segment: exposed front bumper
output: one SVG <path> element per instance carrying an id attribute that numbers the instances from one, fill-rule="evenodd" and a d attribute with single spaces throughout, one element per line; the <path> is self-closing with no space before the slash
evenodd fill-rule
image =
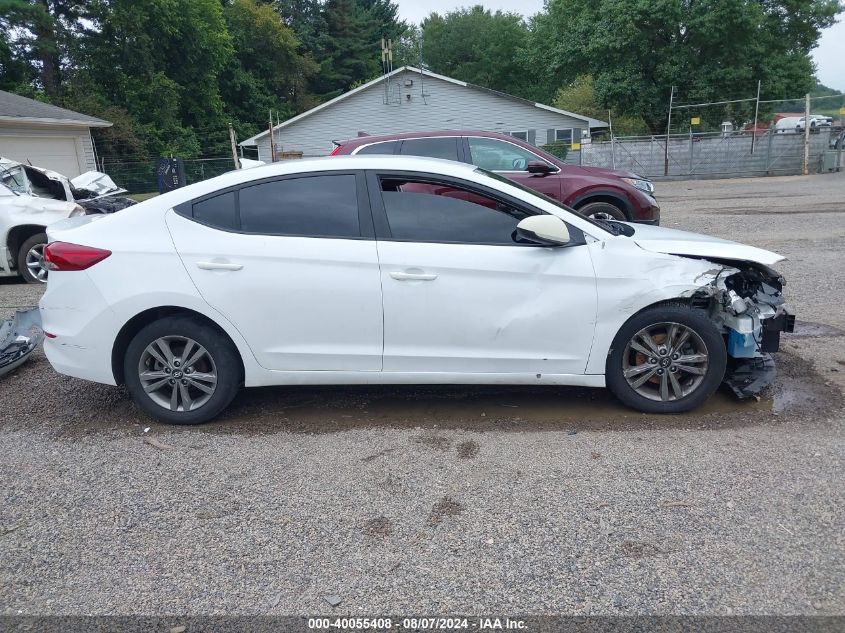
<path id="1" fill-rule="evenodd" d="M 779 351 L 780 332 L 794 332 L 795 316 L 781 308 L 775 316 L 760 321 L 760 334 L 758 339 L 756 333 L 751 333 L 751 344 L 754 348 L 753 355 L 748 357 L 734 356 L 731 349 L 732 341 L 735 331 L 730 331 L 728 339 L 729 364 L 723 381 L 739 399 L 754 397 L 773 382 L 776 376 L 776 365 L 770 354 Z"/>

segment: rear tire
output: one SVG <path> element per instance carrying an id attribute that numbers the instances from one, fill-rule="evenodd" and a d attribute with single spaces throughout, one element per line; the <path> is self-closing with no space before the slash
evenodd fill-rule
<path id="1" fill-rule="evenodd" d="M 175 316 L 161 319 L 148 325 L 138 332 L 128 346 L 124 359 L 124 374 L 127 387 L 134 400 L 146 413 L 165 423 L 183 425 L 200 424 L 212 420 L 228 406 L 238 391 L 242 383 L 241 366 L 237 350 L 228 338 L 212 327 L 195 318 L 187 316 Z"/>
<path id="2" fill-rule="evenodd" d="M 680 304 L 659 306 L 645 310 L 625 323 L 616 335 L 606 362 L 606 385 L 621 402 L 630 407 L 648 413 L 678 413 L 695 409 L 706 401 L 718 387 L 724 378 L 727 359 L 727 353 L 723 337 L 704 311 Z"/>
<path id="3" fill-rule="evenodd" d="M 623 210 L 615 205 L 607 202 L 592 202 L 577 210 L 583 215 L 595 219 L 626 221 L 627 218 Z"/>
<path id="4" fill-rule="evenodd" d="M 46 283 L 48 274 L 47 270 L 44 266 L 43 257 L 43 252 L 48 240 L 46 233 L 39 233 L 25 240 L 19 249 L 17 261 L 19 274 L 27 283 L 36 284 Z"/>

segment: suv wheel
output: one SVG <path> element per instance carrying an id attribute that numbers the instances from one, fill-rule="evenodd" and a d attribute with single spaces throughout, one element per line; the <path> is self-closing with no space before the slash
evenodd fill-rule
<path id="1" fill-rule="evenodd" d="M 143 328 L 130 342 L 124 358 L 124 374 L 127 386 L 134 400 L 145 412 L 164 422 L 174 424 L 200 424 L 211 420 L 226 408 L 237 393 L 241 383 L 241 370 L 237 351 L 229 340 L 214 329 L 196 319 L 179 316 L 163 318 Z"/>
<path id="2" fill-rule="evenodd" d="M 43 252 L 48 240 L 46 233 L 41 233 L 33 236 L 24 241 L 19 250 L 18 255 L 18 270 L 23 279 L 28 283 L 36 284 L 47 282 L 48 271 L 44 265 Z"/>
<path id="3" fill-rule="evenodd" d="M 613 204 L 605 202 L 592 202 L 578 209 L 579 213 L 589 218 L 601 220 L 609 220 L 626 221 L 627 219 L 623 210 Z"/>
<path id="4" fill-rule="evenodd" d="M 647 413 L 677 413 L 691 410 L 703 404 L 718 387 L 724 377 L 727 359 L 725 344 L 721 334 L 705 312 L 682 305 L 664 305 L 643 311 L 626 322 L 615 337 L 606 365 L 606 382 L 609 389 L 626 405 Z"/>

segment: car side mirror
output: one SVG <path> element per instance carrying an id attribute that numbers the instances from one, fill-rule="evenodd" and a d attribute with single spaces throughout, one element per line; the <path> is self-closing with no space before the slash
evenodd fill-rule
<path id="1" fill-rule="evenodd" d="M 549 165 L 541 161 L 529 161 L 527 164 L 527 171 L 532 174 L 542 175 L 546 175 L 553 172 L 555 170 Z"/>
<path id="2" fill-rule="evenodd" d="M 535 215 L 523 219 L 517 225 L 517 234 L 521 239 L 547 246 L 564 246 L 570 242 L 570 235 L 566 223 L 559 217 L 552 215 Z"/>

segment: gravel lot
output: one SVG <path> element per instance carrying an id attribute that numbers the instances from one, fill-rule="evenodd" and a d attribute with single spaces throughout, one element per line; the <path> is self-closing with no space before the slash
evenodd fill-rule
<path id="1" fill-rule="evenodd" d="M 0 614 L 465 614 L 845 614 L 845 565 L 843 559 L 843 392 L 845 388 L 845 261 L 845 174 L 806 177 L 662 183 L 658 187 L 665 225 L 736 239 L 783 253 L 788 297 L 803 327 L 784 341 L 777 386 L 762 401 L 741 403 L 721 392 L 696 414 L 652 418 L 621 408 L 606 391 L 554 388 L 280 388 L 244 391 L 222 421 L 185 430 L 151 423 L 130 402 L 124 390 L 57 376 L 40 355 L 0 383 Z M 0 284 L 0 314 L 37 301 L 41 289 L 14 283 Z M 323 599 L 333 593 L 343 600 L 334 610 Z"/>

